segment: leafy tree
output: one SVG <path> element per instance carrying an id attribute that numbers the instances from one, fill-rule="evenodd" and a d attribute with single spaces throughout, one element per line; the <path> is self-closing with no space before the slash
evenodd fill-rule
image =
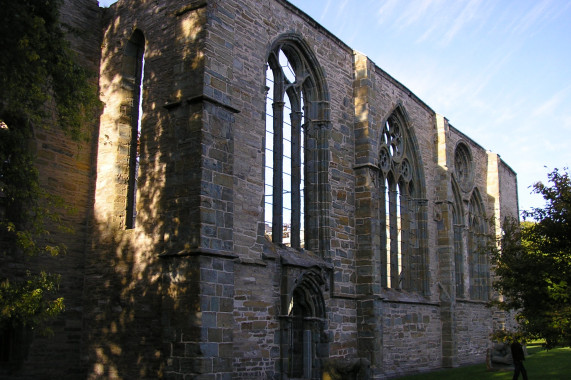
<path id="1" fill-rule="evenodd" d="M 42 129 L 56 130 L 61 129 L 76 141 L 86 138 L 82 130 L 84 123 L 93 118 L 99 106 L 96 87 L 90 80 L 90 74 L 77 63 L 66 36 L 67 31 L 59 20 L 59 10 L 64 0 L 20 0 L 16 1 L 3 1 L 0 18 L 0 255 L 18 260 L 37 255 L 57 255 L 66 248 L 51 240 L 47 224 L 63 226 L 60 215 L 56 210 L 62 206 L 62 200 L 45 192 L 39 185 L 38 172 L 34 164 L 34 153 L 31 147 L 35 130 Z M 11 326 L 33 328 L 45 331 L 46 322 L 64 310 L 63 298 L 57 296 L 59 276 L 41 271 L 34 272 L 30 269 L 24 279 L 9 279 L 7 274 L 0 276 L 0 332 Z"/>
<path id="2" fill-rule="evenodd" d="M 519 224 L 514 220 L 505 220 L 503 227 L 504 233 L 501 239 L 500 249 L 494 251 L 492 259 L 496 266 L 496 273 L 499 277 L 493 286 L 506 298 L 496 303 L 505 310 L 516 310 L 521 330 L 529 335 L 546 339 L 548 348 L 561 344 L 571 346 L 571 183 L 566 167 L 561 173 L 557 168 L 547 175 L 551 185 L 539 182 L 533 185 L 534 192 L 542 195 L 546 202 L 545 207 L 533 209 L 524 213 L 524 219 L 530 218 L 534 221 L 525 221 Z"/>

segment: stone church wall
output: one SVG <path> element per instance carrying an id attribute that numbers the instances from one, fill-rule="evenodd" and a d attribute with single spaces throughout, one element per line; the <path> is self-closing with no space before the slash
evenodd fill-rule
<path id="1" fill-rule="evenodd" d="M 456 327 L 457 333 L 458 364 L 461 365 L 476 363 L 485 360 L 486 354 L 486 349 L 489 342 L 489 335 L 492 330 L 493 320 L 489 309 L 483 304 L 473 304 L 469 302 L 458 302 L 455 307 L 457 322 Z"/>
<path id="2" fill-rule="evenodd" d="M 85 218 L 75 221 L 83 234 L 66 260 L 70 304 L 75 315 L 66 314 L 64 327 L 56 332 L 55 346 L 62 347 L 62 339 L 74 340 L 66 349 L 75 351 L 59 361 L 74 363 L 75 378 L 274 379 L 300 375 L 294 366 L 302 366 L 306 377 L 316 379 L 339 363 L 351 363 L 377 379 L 484 360 L 491 330 L 505 322 L 485 307 L 485 300 L 471 300 L 469 225 L 456 219 L 468 219 L 473 193 L 479 193 L 486 216 L 517 215 L 516 177 L 509 166 L 466 136 L 363 54 L 355 51 L 285 0 L 157 1 L 120 0 L 108 10 L 99 10 L 90 27 L 101 30 L 99 87 L 104 106 L 93 141 L 96 149 L 82 151 L 78 177 L 55 187 L 80 202 Z M 307 129 L 315 160 L 305 162 L 314 182 L 306 184 L 307 197 L 319 207 L 307 208 L 306 249 L 297 249 L 268 241 L 264 213 L 264 169 L 266 129 L 266 72 L 270 55 L 283 43 L 300 50 L 320 96 L 307 100 Z M 388 122 L 401 122 L 414 188 L 401 190 L 407 210 L 402 223 L 406 225 L 407 268 L 389 287 L 386 238 L 390 234 L 385 207 L 385 175 L 406 176 L 396 158 L 387 175 L 381 155 Z M 131 160 L 135 148 L 139 152 L 136 205 L 130 212 Z M 140 136 L 133 136 L 139 96 L 136 63 L 143 63 Z M 456 162 L 459 149 L 469 155 L 467 178 Z M 49 157 L 38 163 L 47 181 L 51 179 Z M 50 183 L 58 184 L 64 177 L 62 173 Z"/>
<path id="3" fill-rule="evenodd" d="M 385 375 L 392 376 L 403 375 L 410 372 L 414 367 L 414 371 L 424 371 L 440 367 L 442 359 L 441 349 L 441 328 L 440 311 L 437 304 L 431 305 L 408 303 L 395 303 L 387 303 L 383 316 L 383 325 L 384 335 L 383 339 L 384 367 Z"/>

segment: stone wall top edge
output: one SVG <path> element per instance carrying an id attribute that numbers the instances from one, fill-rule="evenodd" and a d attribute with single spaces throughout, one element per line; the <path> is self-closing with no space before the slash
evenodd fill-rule
<path id="1" fill-rule="evenodd" d="M 473 139 L 458 129 L 453 126 L 452 124 L 448 123 L 451 132 L 453 132 L 458 135 L 463 139 L 467 141 L 475 146 L 481 150 L 485 152 L 489 151 L 486 149 L 481 145 Z"/>
<path id="2" fill-rule="evenodd" d="M 348 45 L 315 20 L 310 16 L 294 5 L 286 0 L 274 0 L 281 4 L 289 10 L 293 12 L 297 15 L 303 19 L 310 25 L 314 28 L 317 29 L 325 34 L 341 48 L 349 53 L 353 53 L 354 50 Z"/>
<path id="3" fill-rule="evenodd" d="M 517 176 L 517 172 L 501 158 L 501 157 L 498 153 L 498 157 L 500 161 L 500 165 L 504 167 L 504 169 L 509 171 L 515 176 Z"/>
<path id="4" fill-rule="evenodd" d="M 367 60 L 368 60 L 374 65 L 375 73 L 386 79 L 401 90 L 409 95 L 414 101 L 420 105 L 435 117 L 436 112 L 426 103 L 416 95 L 402 83 L 393 77 L 384 70 L 382 69 L 373 61 L 367 56 Z"/>

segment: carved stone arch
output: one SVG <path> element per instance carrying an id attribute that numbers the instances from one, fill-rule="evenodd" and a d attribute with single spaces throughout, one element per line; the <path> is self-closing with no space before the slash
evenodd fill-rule
<path id="1" fill-rule="evenodd" d="M 389 189 L 390 189 L 397 186 L 397 178 L 395 175 L 394 170 L 392 170 L 388 172 L 384 179 L 385 179 L 385 183 L 388 185 Z"/>
<path id="2" fill-rule="evenodd" d="M 324 290 L 327 290 L 326 287 L 327 282 L 322 271 L 317 268 L 312 268 L 301 273 L 294 283 L 296 285 L 291 289 L 290 299 L 295 299 L 295 293 L 298 292 L 298 295 L 303 294 L 308 304 L 311 318 L 325 318 L 326 314 L 325 303 L 323 295 Z"/>
<path id="3" fill-rule="evenodd" d="M 313 267 L 304 269 L 296 269 L 297 274 L 294 281 L 290 283 L 287 300 L 287 315 L 282 318 L 282 359 L 283 371 L 289 378 L 322 379 L 322 362 L 329 357 L 329 353 L 325 331 L 327 327 L 326 310 L 324 295 L 327 290 L 327 280 L 322 268 Z"/>
<path id="4" fill-rule="evenodd" d="M 400 119 L 401 121 L 407 125 L 408 125 L 412 124 L 412 120 L 409 115 L 401 100 L 398 100 L 395 104 L 394 106 L 389 113 L 389 115 L 397 115 Z"/>
<path id="5" fill-rule="evenodd" d="M 415 188 L 414 187 L 412 179 L 413 177 L 412 170 L 413 170 L 407 158 L 403 158 L 403 159 L 399 164 L 395 164 L 394 170 L 395 174 L 398 191 L 402 199 L 404 196 L 403 202 L 406 198 L 407 203 L 411 199 L 411 195 L 410 190 Z"/>
<path id="6" fill-rule="evenodd" d="M 472 191 L 470 198 L 468 210 L 468 219 L 472 214 L 472 217 L 476 217 L 478 222 L 478 233 L 482 234 L 486 234 L 488 231 L 488 223 L 486 213 L 486 211 L 482 197 L 479 190 L 475 187 Z M 470 220 L 468 220 L 466 225 L 470 226 Z"/>
<path id="7" fill-rule="evenodd" d="M 326 82 L 324 73 L 310 46 L 302 36 L 296 33 L 286 33 L 279 36 L 268 48 L 266 62 L 270 63 L 272 62 L 277 63 L 276 51 L 282 50 L 290 62 L 294 67 L 304 78 L 303 85 L 307 93 L 309 101 L 329 102 L 329 93 Z"/>

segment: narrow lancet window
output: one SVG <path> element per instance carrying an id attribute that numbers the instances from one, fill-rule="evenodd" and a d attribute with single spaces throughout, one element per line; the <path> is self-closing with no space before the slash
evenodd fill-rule
<path id="1" fill-rule="evenodd" d="M 137 181 L 139 165 L 140 151 L 141 120 L 142 114 L 144 58 L 144 50 L 145 40 L 142 32 L 136 30 L 127 44 L 125 49 L 123 65 L 123 87 L 127 100 L 123 107 L 124 116 L 129 120 L 130 127 L 130 137 L 128 153 L 128 180 L 126 202 L 126 216 L 125 225 L 127 229 L 135 228 L 137 196 Z"/>
<path id="2" fill-rule="evenodd" d="M 304 195 L 305 129 L 303 82 L 284 52 L 280 49 L 271 56 L 266 73 L 266 111 L 264 203 L 265 209 L 265 225 L 266 235 L 274 242 L 297 248 L 304 248 L 304 235 L 305 199 Z"/>

